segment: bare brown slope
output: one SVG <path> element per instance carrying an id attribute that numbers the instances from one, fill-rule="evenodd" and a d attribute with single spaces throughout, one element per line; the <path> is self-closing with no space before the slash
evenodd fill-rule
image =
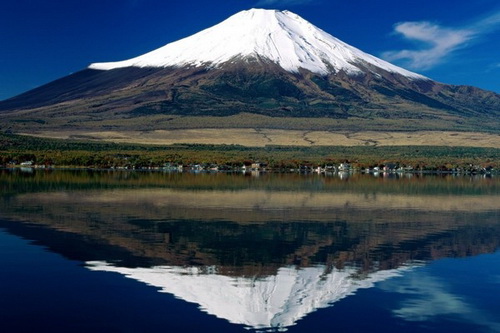
<path id="1" fill-rule="evenodd" d="M 72 130 L 87 129 L 103 130 L 111 127 L 116 130 L 170 129 L 168 122 L 159 124 L 156 117 L 168 116 L 179 117 L 221 117 L 218 127 L 258 127 L 251 122 L 236 126 L 229 122 L 225 125 L 226 117 L 247 113 L 274 118 L 293 118 L 302 119 L 300 127 L 318 131 L 309 118 L 356 122 L 372 122 L 377 126 L 389 120 L 392 130 L 407 130 L 406 121 L 414 121 L 414 130 L 440 129 L 496 132 L 499 128 L 500 110 L 500 95 L 472 87 L 450 86 L 427 80 L 414 80 L 378 69 L 367 68 L 364 75 L 350 76 L 341 72 L 327 76 L 320 76 L 311 72 L 289 73 L 274 64 L 258 59 L 250 59 L 248 63 L 232 63 L 217 69 L 189 68 L 125 68 L 106 71 L 84 70 L 0 103 L 0 128 L 20 132 L 68 129 Z M 184 128 L 200 127 L 185 121 Z M 355 130 L 371 129 L 360 125 Z M 281 129 L 298 129 L 285 126 Z M 334 126 L 326 130 L 339 129 Z"/>

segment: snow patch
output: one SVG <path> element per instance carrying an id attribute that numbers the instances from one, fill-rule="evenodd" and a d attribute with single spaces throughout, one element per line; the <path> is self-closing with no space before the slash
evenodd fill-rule
<path id="1" fill-rule="evenodd" d="M 298 72 L 300 68 L 319 74 L 327 74 L 333 72 L 344 71 L 350 74 L 357 74 L 363 71 L 355 65 L 359 63 L 367 63 L 392 73 L 396 73 L 412 79 L 428 79 L 421 75 L 411 72 L 368 54 L 343 42 L 313 25 L 299 16 L 289 11 L 283 11 L 259 9 L 252 9 L 237 13 L 219 24 L 188 37 L 166 45 L 160 48 L 140 56 L 127 60 L 118 62 L 96 63 L 89 65 L 90 69 L 105 70 L 127 67 L 181 67 L 186 66 L 217 67 L 236 58 L 261 57 L 277 64 L 289 72 Z"/>

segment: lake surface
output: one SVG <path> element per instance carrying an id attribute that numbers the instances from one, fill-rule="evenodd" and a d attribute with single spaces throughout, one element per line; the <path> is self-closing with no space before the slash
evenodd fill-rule
<path id="1" fill-rule="evenodd" d="M 25 170 L 0 170 L 0 332 L 240 332 L 259 331 L 316 332 L 500 332 L 500 180 L 492 176 L 387 175 L 213 174 Z"/>

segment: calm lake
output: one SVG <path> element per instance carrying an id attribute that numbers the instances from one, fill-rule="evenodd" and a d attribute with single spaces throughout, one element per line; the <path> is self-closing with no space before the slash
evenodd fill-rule
<path id="1" fill-rule="evenodd" d="M 81 171 L 48 171 L 25 169 L 0 171 L 0 332 L 219 332 L 278 331 L 301 332 L 500 332 L 500 178 L 492 176 L 388 175 L 338 175 L 186 173 Z"/>

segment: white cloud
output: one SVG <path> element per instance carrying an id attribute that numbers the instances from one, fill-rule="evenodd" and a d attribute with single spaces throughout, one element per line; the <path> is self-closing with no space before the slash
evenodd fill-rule
<path id="1" fill-rule="evenodd" d="M 403 22 L 395 24 L 395 32 L 401 35 L 406 39 L 416 42 L 419 48 L 383 52 L 382 57 L 389 61 L 404 61 L 408 67 L 422 70 L 429 69 L 437 65 L 455 51 L 470 46 L 471 42 L 488 33 L 497 29 L 500 25 L 500 11 L 483 19 L 479 20 L 468 26 L 457 28 L 444 27 L 427 21 L 415 22 Z"/>
<path id="2" fill-rule="evenodd" d="M 255 6 L 281 6 L 294 5 L 298 5 L 307 4 L 312 2 L 315 0 L 259 0 L 256 4 Z"/>

